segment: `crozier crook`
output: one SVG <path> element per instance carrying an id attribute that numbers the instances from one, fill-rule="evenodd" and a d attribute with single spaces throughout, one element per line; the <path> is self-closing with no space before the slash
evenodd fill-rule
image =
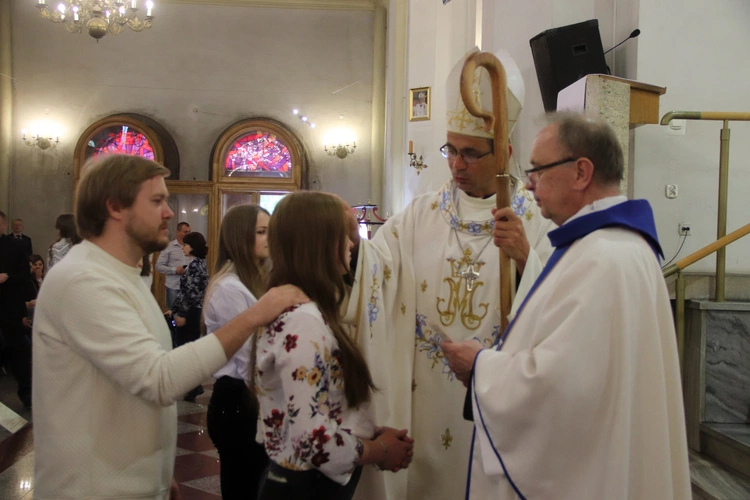
<path id="1" fill-rule="evenodd" d="M 496 56 L 487 52 L 474 52 L 467 57 L 462 70 L 460 81 L 460 91 L 462 99 L 468 112 L 475 116 L 484 120 L 484 129 L 488 132 L 492 127 L 494 138 L 494 155 L 497 160 L 496 189 L 496 205 L 498 209 L 510 206 L 510 179 L 508 171 L 508 145 L 507 102 L 507 82 L 505 69 Z M 504 251 L 500 248 L 500 291 L 501 331 L 505 331 L 508 325 L 508 318 L 511 308 L 511 282 L 510 259 Z M 481 109 L 480 104 L 476 102 L 476 98 L 473 86 L 475 72 L 478 67 L 484 67 L 489 73 L 492 92 L 493 113 L 489 113 Z"/>

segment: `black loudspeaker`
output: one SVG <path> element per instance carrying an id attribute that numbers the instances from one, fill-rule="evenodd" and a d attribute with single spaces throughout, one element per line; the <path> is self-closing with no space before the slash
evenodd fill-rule
<path id="1" fill-rule="evenodd" d="M 607 74 L 608 70 L 604 57 L 597 19 L 584 22 L 547 30 L 531 39 L 530 43 L 545 110 L 550 111 L 556 111 L 558 92 L 588 74 Z"/>

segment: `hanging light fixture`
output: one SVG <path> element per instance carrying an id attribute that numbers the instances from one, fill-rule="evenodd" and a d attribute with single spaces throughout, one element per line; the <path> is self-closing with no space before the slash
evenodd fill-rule
<path id="1" fill-rule="evenodd" d="M 38 0 L 37 8 L 41 16 L 55 23 L 61 23 L 71 33 L 83 33 L 84 27 L 89 35 L 98 40 L 108 33 L 115 35 L 122 33 L 126 26 L 132 30 L 138 32 L 150 28 L 154 17 L 152 13 L 153 7 L 153 1 L 149 0 L 145 2 L 146 14 L 143 22 L 138 16 L 137 0 L 122 1 L 118 0 L 60 0 L 55 9 L 50 9 L 45 0 Z"/>

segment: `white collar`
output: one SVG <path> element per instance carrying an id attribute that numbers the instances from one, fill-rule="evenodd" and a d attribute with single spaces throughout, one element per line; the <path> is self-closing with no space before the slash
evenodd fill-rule
<path id="1" fill-rule="evenodd" d="M 575 214 L 562 224 L 566 224 L 575 219 L 595 212 L 605 210 L 628 200 L 627 196 L 623 195 L 617 195 L 599 199 L 583 207 Z"/>

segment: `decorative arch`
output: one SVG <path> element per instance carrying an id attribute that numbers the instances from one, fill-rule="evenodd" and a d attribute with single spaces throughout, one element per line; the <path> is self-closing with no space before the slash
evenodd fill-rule
<path id="1" fill-rule="evenodd" d="M 122 113 L 106 117 L 90 125 L 80 136 L 74 151 L 74 184 L 77 185 L 84 164 L 90 159 L 101 154 L 113 153 L 138 155 L 151 159 L 167 167 L 171 171 L 170 179 L 179 179 L 180 162 L 178 150 L 172 137 L 162 125 L 148 117 L 132 113 Z"/>
<path id="2" fill-rule="evenodd" d="M 251 186 L 262 189 L 279 189 L 288 191 L 300 189 L 306 184 L 307 172 L 307 160 L 302 143 L 292 131 L 280 122 L 267 118 L 257 117 L 242 120 L 233 124 L 222 133 L 212 149 L 209 179 L 219 184 Z"/>

